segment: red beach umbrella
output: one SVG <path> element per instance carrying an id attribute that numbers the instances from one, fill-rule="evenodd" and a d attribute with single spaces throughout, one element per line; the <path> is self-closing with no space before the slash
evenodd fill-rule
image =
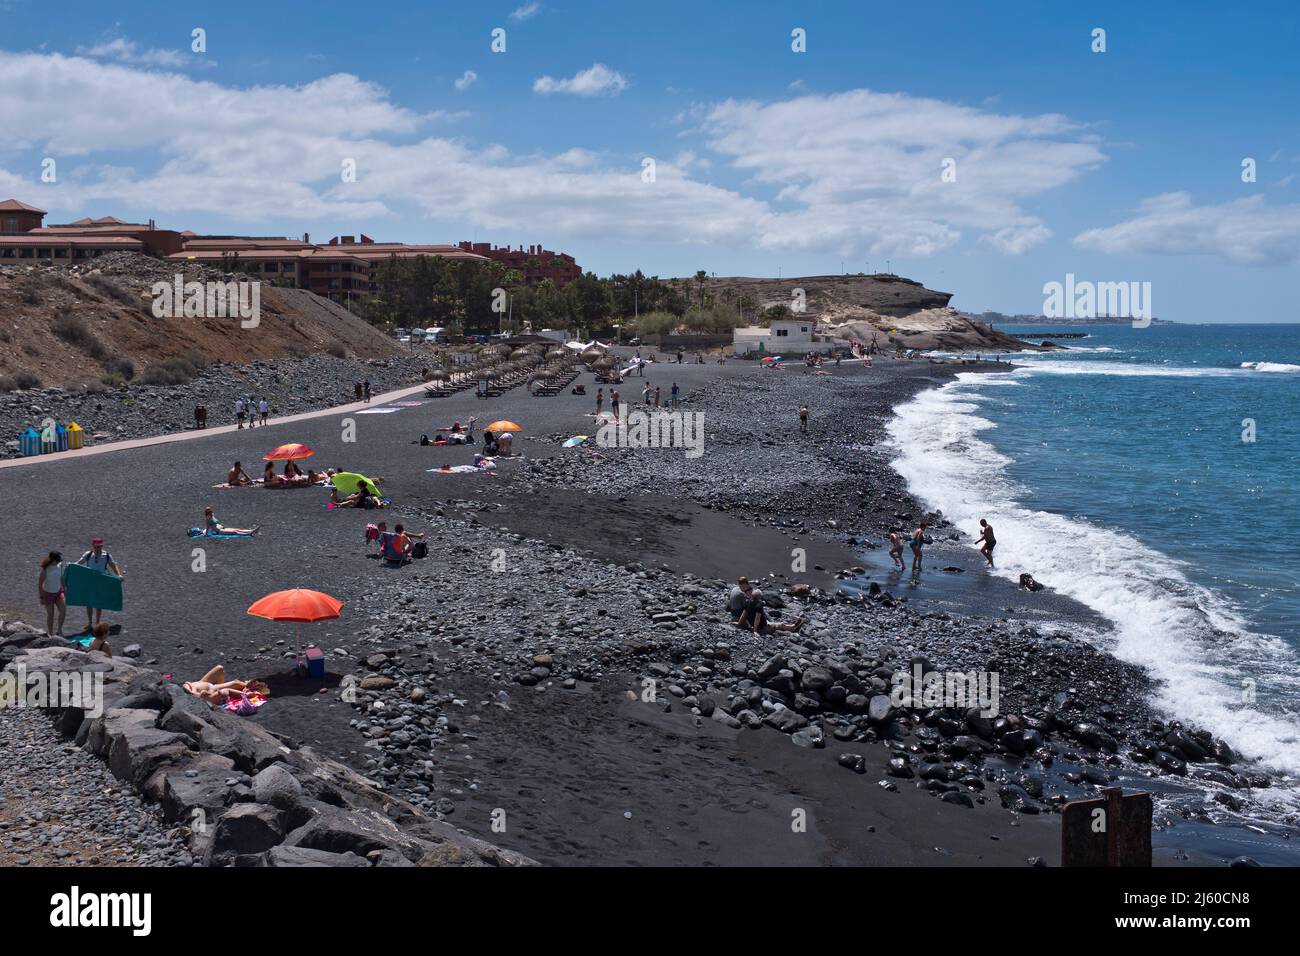
<path id="1" fill-rule="evenodd" d="M 299 658 L 299 636 L 300 624 L 339 618 L 343 603 L 325 593 L 307 589 L 291 589 L 271 593 L 258 600 L 246 610 L 248 614 L 275 621 L 295 623 L 295 661 Z"/>
<path id="2" fill-rule="evenodd" d="M 296 443 L 280 445 L 264 456 L 264 460 L 268 461 L 285 460 L 296 460 L 312 456 L 315 451 L 304 444 Z"/>

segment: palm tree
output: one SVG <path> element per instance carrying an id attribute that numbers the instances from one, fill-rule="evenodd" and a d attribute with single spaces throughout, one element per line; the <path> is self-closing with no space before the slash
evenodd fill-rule
<path id="1" fill-rule="evenodd" d="M 707 278 L 707 272 L 704 270 L 698 270 L 695 274 L 695 279 L 699 289 L 700 307 L 702 310 L 704 307 L 704 284 Z"/>

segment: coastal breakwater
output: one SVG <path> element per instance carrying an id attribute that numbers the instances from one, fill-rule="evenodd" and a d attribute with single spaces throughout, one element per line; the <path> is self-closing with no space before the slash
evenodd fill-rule
<path id="1" fill-rule="evenodd" d="M 37 705 L 51 717 L 63 737 L 107 764 L 113 775 L 162 809 L 165 821 L 182 830 L 194 861 L 207 866 L 517 866 L 531 863 L 527 858 L 476 839 L 382 791 L 352 770 L 242 718 L 211 707 L 161 675 L 123 659 L 75 649 L 26 625 L 0 623 L 0 681 L 21 698 L 32 686 L 54 687 L 63 693 L 42 694 Z"/>

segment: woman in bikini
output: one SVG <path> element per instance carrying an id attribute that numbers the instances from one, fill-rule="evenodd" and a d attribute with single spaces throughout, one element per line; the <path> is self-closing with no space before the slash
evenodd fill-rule
<path id="1" fill-rule="evenodd" d="M 223 665 L 216 665 L 197 681 L 183 683 L 183 690 L 204 700 L 214 707 L 222 706 L 235 693 L 241 693 L 247 689 L 247 683 L 239 680 L 227 681 Z"/>
<path id="2" fill-rule="evenodd" d="M 921 522 L 914 532 L 911 538 L 911 548 L 913 556 L 912 570 L 914 574 L 918 573 L 921 569 L 922 555 L 924 544 L 924 536 L 927 526 L 927 522 Z"/>
<path id="3" fill-rule="evenodd" d="M 247 529 L 226 527 L 216 519 L 212 507 L 205 507 L 205 532 L 209 535 L 221 535 L 252 536 L 257 534 L 260 526 Z"/>

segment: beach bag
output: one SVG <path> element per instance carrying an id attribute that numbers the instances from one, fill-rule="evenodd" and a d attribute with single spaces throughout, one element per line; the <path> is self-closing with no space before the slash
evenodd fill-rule
<path id="1" fill-rule="evenodd" d="M 411 554 L 414 559 L 423 559 L 428 557 L 428 546 L 426 542 L 418 541 L 414 543 Z"/>

